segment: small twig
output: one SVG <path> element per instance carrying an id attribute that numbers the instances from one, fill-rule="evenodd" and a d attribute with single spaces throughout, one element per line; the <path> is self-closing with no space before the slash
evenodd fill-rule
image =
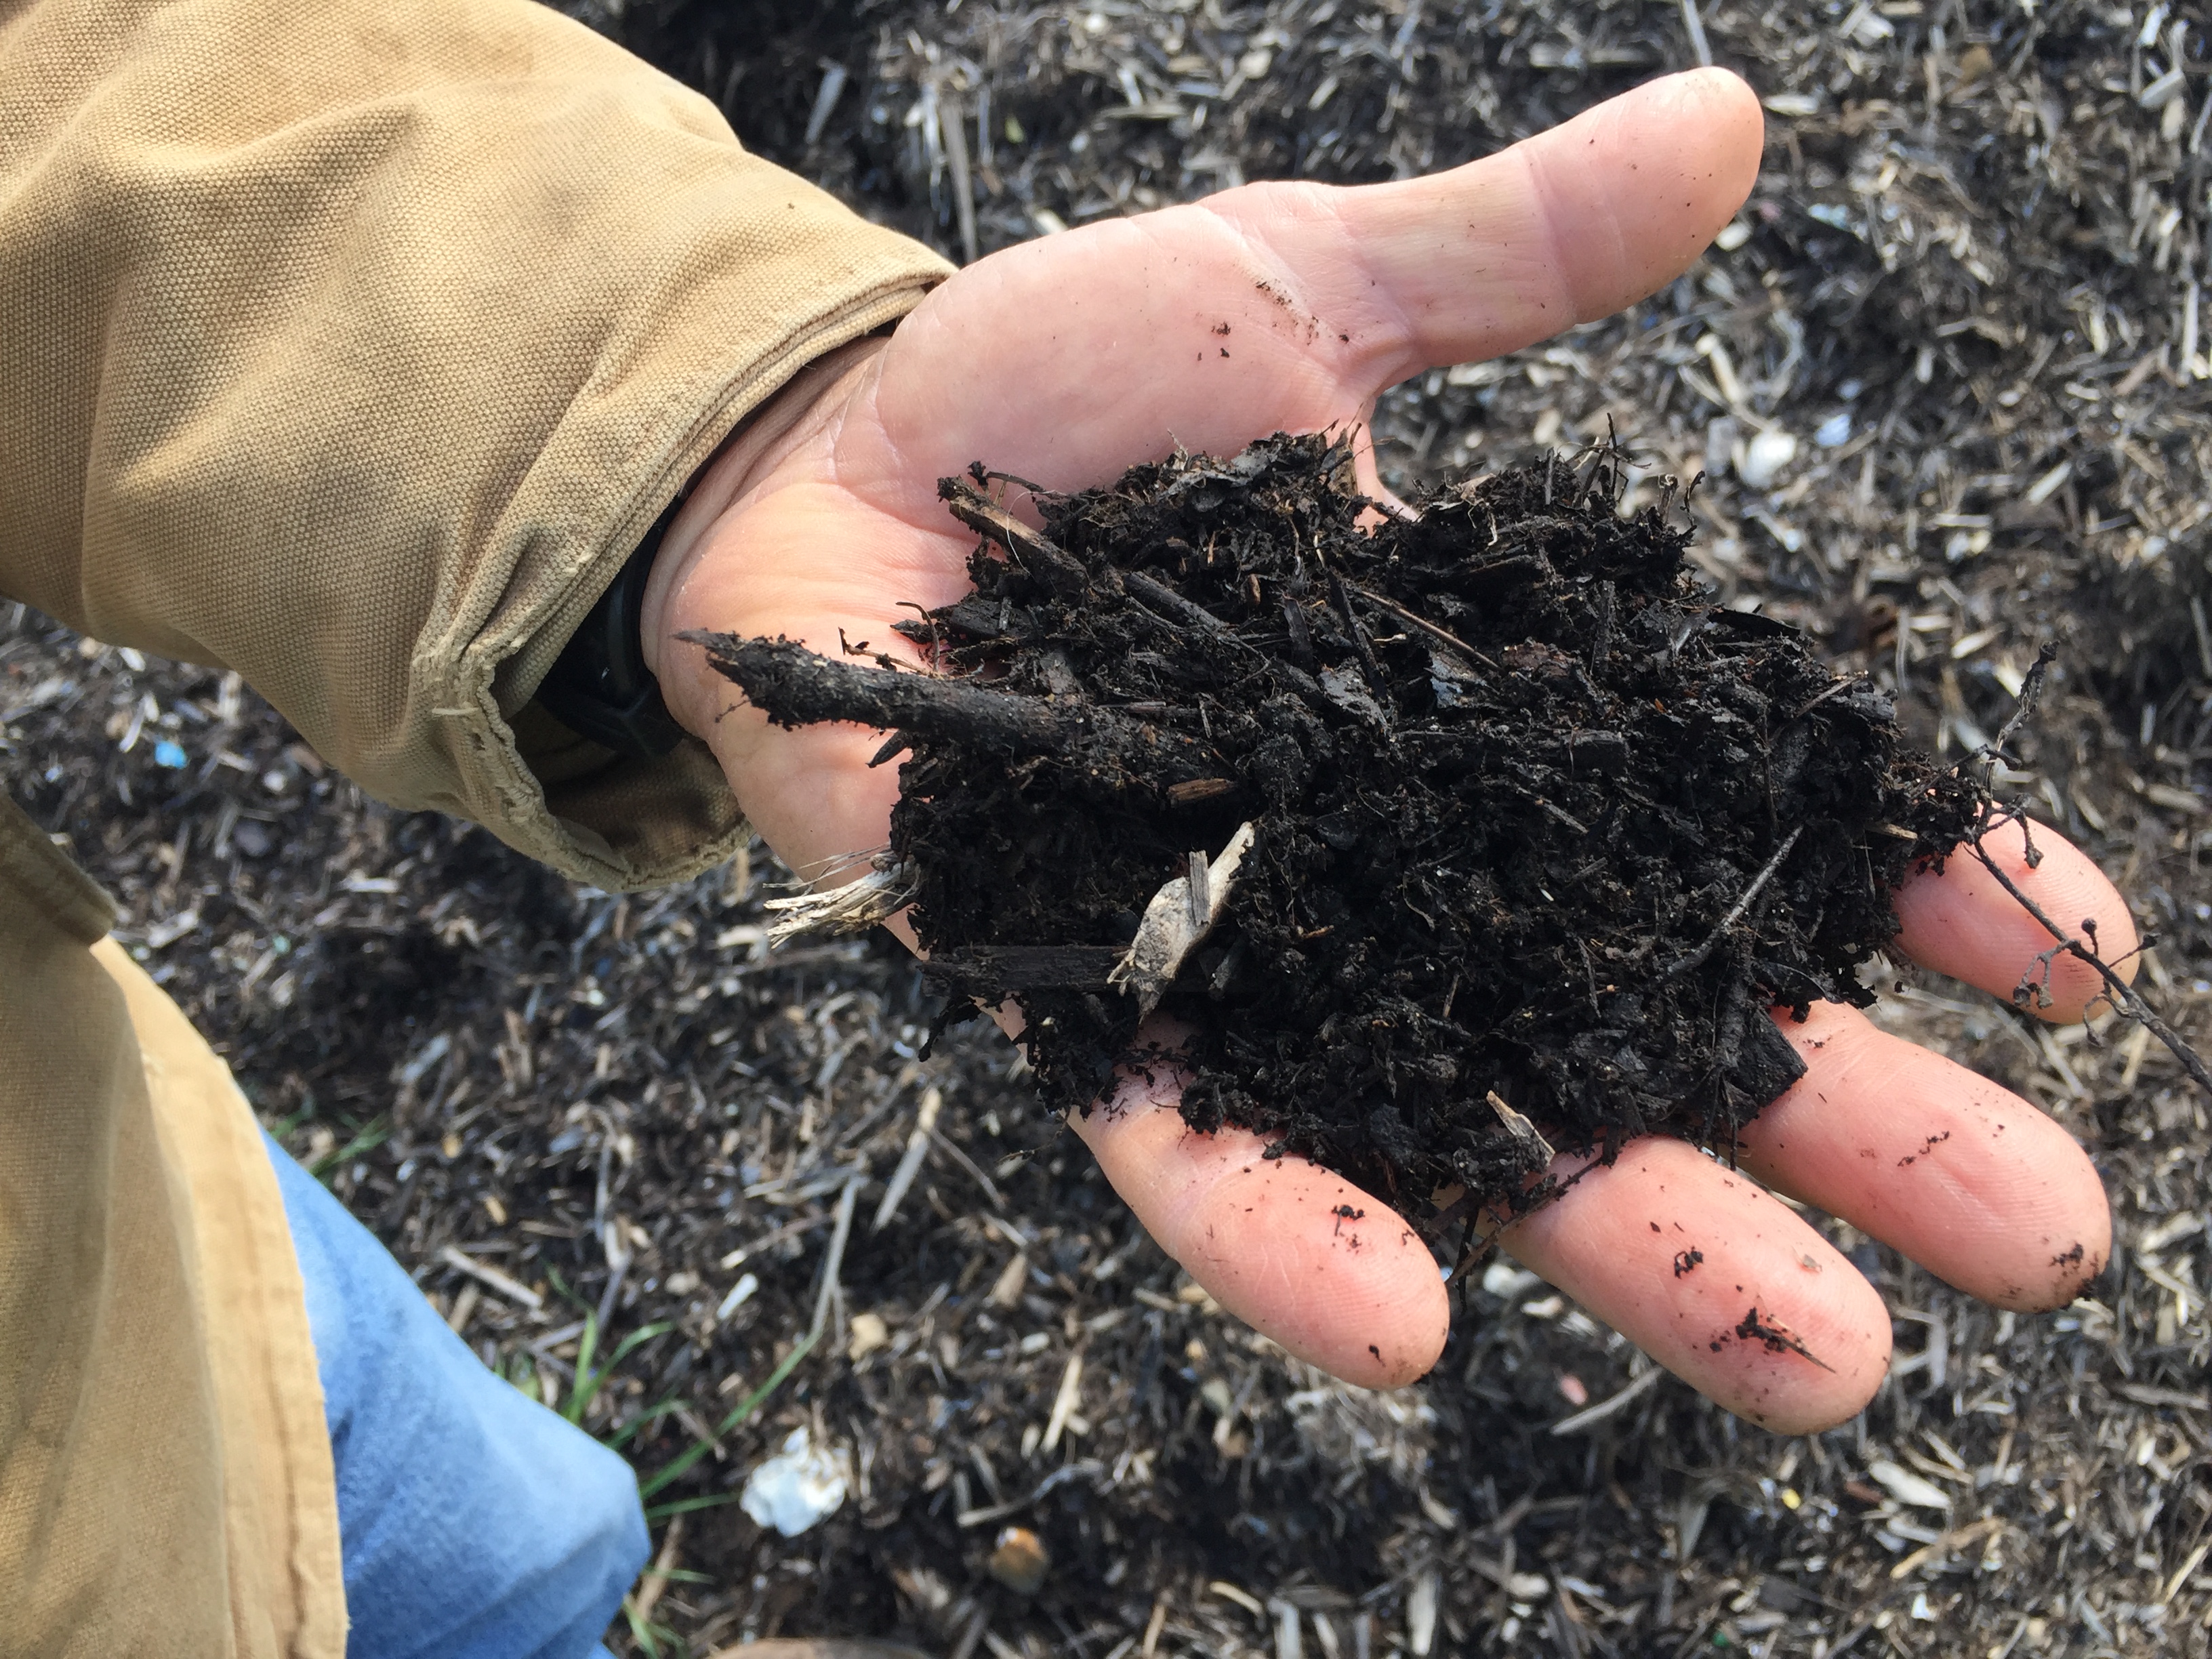
<path id="1" fill-rule="evenodd" d="M 2037 659 L 2026 673 L 2015 708 L 1993 738 L 1960 761 L 1959 769 L 1984 762 L 1994 765 L 2006 743 L 2019 728 L 2034 715 L 2040 701 L 2049 668 L 2058 653 L 2056 644 L 2047 641 L 2039 647 Z"/>
<path id="2" fill-rule="evenodd" d="M 942 633 L 935 613 L 913 601 L 901 601 L 897 608 L 915 611 L 929 634 L 929 665 L 933 671 L 939 670 L 944 650 Z"/>
<path id="3" fill-rule="evenodd" d="M 1441 627 L 1411 611 L 1356 583 L 1345 583 L 1346 589 L 1401 623 L 1427 635 L 1496 672 L 1503 672 L 1498 665 L 1483 653 Z"/>
<path id="4" fill-rule="evenodd" d="M 1862 672 L 1838 679 L 1790 714 L 1784 724 L 1793 723 L 1822 703 L 1859 684 L 1866 676 Z"/>
<path id="5" fill-rule="evenodd" d="M 949 1156 L 977 1183 L 994 1208 L 1002 1210 L 1006 1208 L 1005 1199 L 995 1185 L 968 1153 L 939 1130 L 933 1127 L 928 1132 L 931 1142 Z"/>
<path id="6" fill-rule="evenodd" d="M 534 1312 L 541 1310 L 544 1305 L 543 1295 L 499 1271 L 465 1255 L 456 1247 L 449 1245 L 441 1250 L 438 1259 L 442 1264 L 483 1285 L 505 1299 Z"/>
<path id="7" fill-rule="evenodd" d="M 1969 843 L 1977 859 L 1999 883 L 2057 942 L 2051 954 L 2072 954 L 2097 973 L 2106 988 L 2106 996 L 2119 1013 L 2143 1025 L 2167 1048 L 2193 1081 L 2212 1096 L 2212 1074 L 2193 1048 L 2153 1011 L 2146 1001 L 2094 951 L 2063 929 L 2004 872 L 1983 845 L 1987 830 Z"/>
<path id="8" fill-rule="evenodd" d="M 635 1253 L 623 1237 L 624 1221 L 611 1208 L 614 1190 L 611 1182 L 613 1143 L 611 1137 L 601 1145 L 596 1192 L 594 1226 L 608 1262 L 609 1275 L 595 1314 L 600 1330 L 607 1327 Z"/>
<path id="9" fill-rule="evenodd" d="M 933 1085 L 925 1091 L 918 1107 L 915 1126 L 908 1137 L 903 1154 L 887 1186 L 871 1226 L 871 1232 L 880 1231 L 896 1215 L 902 1200 L 918 1174 L 930 1143 L 930 1136 L 942 1109 L 941 1090 Z"/>
<path id="10" fill-rule="evenodd" d="M 610 1274 L 597 1309 L 596 1317 L 603 1329 L 611 1318 L 617 1301 L 624 1285 L 628 1270 L 635 1253 L 625 1253 L 611 1259 Z"/>
<path id="11" fill-rule="evenodd" d="M 988 538 L 999 542 L 1024 570 L 1056 591 L 1070 593 L 1079 592 L 1085 583 L 1085 572 L 1079 562 L 1039 531 L 1031 528 L 963 478 L 950 477 L 939 479 L 939 492 L 954 517 Z"/>
<path id="12" fill-rule="evenodd" d="M 978 462 L 970 464 L 968 475 L 981 486 L 997 483 L 1010 484 L 1035 498 L 1041 499 L 1057 495 L 1042 485 L 1024 477 L 1001 470 L 985 468 Z"/>
<path id="13" fill-rule="evenodd" d="M 749 639 L 729 634 L 690 632 L 682 637 L 705 648 L 710 665 L 734 683 L 775 723 L 787 726 L 838 720 L 1027 754 L 1051 753 L 1079 739 L 1081 721 L 1053 708 L 1045 699 L 1015 696 L 974 683 L 920 673 L 890 672 L 823 657 L 789 640 Z"/>
<path id="14" fill-rule="evenodd" d="M 1553 1425 L 1548 1431 L 1552 1437 L 1565 1437 L 1583 1432 L 1614 1416 L 1652 1389 L 1664 1373 L 1656 1364 L 1638 1376 L 1613 1395 Z"/>
<path id="15" fill-rule="evenodd" d="M 1605 440 L 1592 441 L 1589 446 L 1590 459 L 1577 477 L 1574 502 L 1578 505 L 1585 501 L 1605 462 L 1610 458 L 1615 464 L 1613 480 L 1615 490 L 1608 492 L 1607 506 L 1617 505 L 1617 489 L 1622 469 L 1628 462 L 1627 453 L 1619 443 L 1612 417 L 1609 414 L 1607 417 L 1607 431 Z"/>
<path id="16" fill-rule="evenodd" d="M 1230 625 L 1192 600 L 1142 571 L 1130 570 L 1121 574 L 1124 586 L 1145 608 L 1212 635 L 1231 632 Z"/>
<path id="17" fill-rule="evenodd" d="M 1711 48 L 1695 0 L 1681 0 L 1681 10 L 1693 58 L 1700 66 L 1711 68 L 1714 62 Z"/>
<path id="18" fill-rule="evenodd" d="M 831 1240 L 825 1255 L 822 1283 L 817 1295 L 808 1335 L 809 1344 L 820 1340 L 834 1303 L 839 1295 L 842 1261 L 850 1234 L 860 1189 L 866 1176 L 866 1165 L 857 1166 L 845 1182 L 837 1206 Z"/>
<path id="19" fill-rule="evenodd" d="M 1616 619 L 1617 600 L 1616 583 L 1608 579 L 1597 583 L 1595 605 L 1597 623 L 1589 652 L 1589 665 L 1593 672 L 1602 673 L 1611 652 Z"/>
<path id="20" fill-rule="evenodd" d="M 957 223 L 962 242 L 964 264 L 974 264 L 980 257 L 975 189 L 963 111 L 957 100 L 939 100 L 937 108 L 939 129 L 951 167 Z"/>
<path id="21" fill-rule="evenodd" d="M 679 1514 L 670 1520 L 659 1553 L 641 1580 L 631 1601 L 629 1611 L 631 1618 L 640 1626 L 648 1623 L 660 1597 L 665 1590 L 676 1563 L 684 1526 L 684 1517 Z"/>
<path id="22" fill-rule="evenodd" d="M 1727 932 L 1740 919 L 1794 848 L 1803 833 L 1802 824 L 1792 830 L 1723 919 L 1697 949 L 1671 963 L 1662 970 L 1662 977 L 1672 977 L 1697 967 L 1710 957 Z"/>
<path id="23" fill-rule="evenodd" d="M 1026 696 L 994 689 L 986 683 L 917 672 L 894 672 L 821 656 L 794 641 L 690 630 L 679 637 L 704 647 L 710 667 L 733 682 L 774 724 L 788 728 L 820 722 L 846 722 L 898 733 L 877 756 L 881 762 L 915 737 L 965 744 L 1018 757 L 1063 757 L 1081 749 L 1087 759 L 1065 769 L 1073 787 L 1116 801 L 1133 792 L 1162 792 L 1199 780 L 1218 781 L 1230 768 L 1206 740 L 1136 720 L 1120 710 L 1076 698 Z"/>
<path id="24" fill-rule="evenodd" d="M 1393 708 L 1386 678 L 1352 607 L 1346 585 L 1333 568 L 1328 573 L 1330 587 L 1363 669 L 1378 702 L 1389 711 Z"/>

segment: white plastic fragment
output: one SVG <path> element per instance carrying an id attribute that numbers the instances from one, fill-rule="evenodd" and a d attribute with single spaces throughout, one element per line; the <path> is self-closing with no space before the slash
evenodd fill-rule
<path id="1" fill-rule="evenodd" d="M 803 1425 L 787 1437 L 781 1451 L 761 1462 L 749 1477 L 739 1501 L 746 1514 L 762 1526 L 771 1527 L 787 1538 L 800 1535 L 839 1509 L 848 1495 L 850 1480 L 849 1457 L 842 1448 L 815 1448 L 808 1428 Z"/>
<path id="2" fill-rule="evenodd" d="M 1537 1274 L 1516 1267 L 1503 1256 L 1492 1260 L 1484 1271 L 1480 1286 L 1486 1294 L 1500 1299 L 1510 1299 L 1541 1282 Z"/>
<path id="3" fill-rule="evenodd" d="M 1755 490 L 1766 490 L 1796 458 L 1799 443 L 1794 435 L 1784 432 L 1764 431 L 1757 434 L 1746 444 L 1735 465 L 1738 476 L 1747 488 Z"/>

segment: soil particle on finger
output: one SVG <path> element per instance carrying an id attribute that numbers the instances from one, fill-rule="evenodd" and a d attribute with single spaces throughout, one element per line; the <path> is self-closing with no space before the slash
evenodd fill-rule
<path id="1" fill-rule="evenodd" d="M 1240 1125 L 1398 1202 L 1457 1182 L 1481 1205 L 1514 1208 L 1552 1189 L 1541 1172 L 1559 1151 L 1605 1153 L 1654 1130 L 1720 1149 L 1805 1069 L 1767 1009 L 1869 1000 L 1853 971 L 1896 932 L 1891 891 L 1914 867 L 1948 852 L 1977 820 L 1977 785 L 1904 747 L 1888 701 L 1863 680 L 1832 675 L 1792 628 L 1710 604 L 1690 578 L 1678 492 L 1624 516 L 1624 459 L 1609 447 L 1444 485 L 1382 521 L 1351 485 L 1351 447 L 1328 436 L 1274 437 L 1227 459 L 1182 454 L 1078 495 L 1036 495 L 1041 532 L 1008 510 L 1016 483 L 981 471 L 943 486 L 953 513 L 985 536 L 971 563 L 975 594 L 900 627 L 932 652 L 935 673 L 890 675 L 773 642 L 708 635 L 714 660 L 780 724 L 848 718 L 895 731 L 878 760 L 905 751 L 891 842 L 953 1020 L 1014 995 L 1029 1015 L 1024 1042 L 1050 1104 L 1086 1111 L 1120 1066 L 1167 1059 L 1138 1036 L 1152 1005 L 1182 1026 L 1183 1115 L 1200 1132 Z"/>
<path id="2" fill-rule="evenodd" d="M 1792 1352 L 1825 1370 L 1834 1369 L 1816 1357 L 1796 1334 L 1769 1316 L 1763 1320 L 1757 1306 L 1753 1304 L 1732 1332 L 1738 1339 L 1747 1341 L 1759 1341 L 1771 1353 Z"/>
<path id="3" fill-rule="evenodd" d="M 1909 1167 L 1923 1158 L 1931 1156 L 1937 1147 L 1950 1138 L 1948 1131 L 1927 1136 L 1918 1152 L 1900 1156 L 1896 1167 L 1901 1168 Z"/>

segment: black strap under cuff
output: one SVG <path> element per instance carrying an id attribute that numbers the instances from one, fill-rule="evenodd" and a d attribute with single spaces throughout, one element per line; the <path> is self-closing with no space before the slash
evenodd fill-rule
<path id="1" fill-rule="evenodd" d="M 647 666 L 642 652 L 641 617 L 645 589 L 665 532 L 682 504 L 681 496 L 669 504 L 571 638 L 537 691 L 537 701 L 565 726 L 592 742 L 632 758 L 654 759 L 672 750 L 686 734 L 668 712 L 657 680 Z"/>

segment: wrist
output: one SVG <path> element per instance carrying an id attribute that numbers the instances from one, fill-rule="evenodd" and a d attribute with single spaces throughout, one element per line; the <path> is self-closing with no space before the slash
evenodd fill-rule
<path id="1" fill-rule="evenodd" d="M 667 529 L 644 590 L 640 617 L 641 641 L 646 664 L 659 681 L 672 715 L 692 734 L 708 739 L 723 698 L 696 652 L 674 641 L 675 633 L 699 623 L 683 617 L 680 599 L 688 580 L 717 539 L 716 528 L 741 514 L 749 501 L 771 486 L 780 469 L 795 455 L 823 441 L 889 339 L 873 335 L 819 357 L 756 411 L 696 475 L 689 494 Z"/>

